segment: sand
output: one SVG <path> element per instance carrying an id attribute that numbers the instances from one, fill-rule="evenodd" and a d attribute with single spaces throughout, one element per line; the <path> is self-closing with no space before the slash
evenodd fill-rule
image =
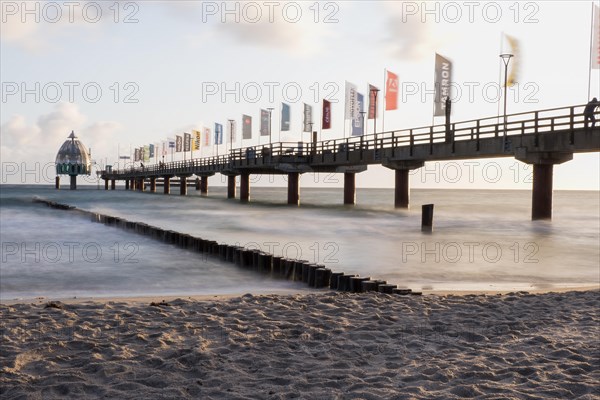
<path id="1" fill-rule="evenodd" d="M 3 399 L 97 398 L 132 399 L 277 399 L 300 398 L 312 399 L 493 398 L 600 398 L 600 291 L 536 294 L 394 296 L 374 293 L 354 294 L 324 291 L 314 294 L 243 296 L 209 299 L 166 299 L 166 303 L 142 300 L 54 302 L 50 308 L 45 301 L 26 304 L 1 304 L 0 395 Z"/>

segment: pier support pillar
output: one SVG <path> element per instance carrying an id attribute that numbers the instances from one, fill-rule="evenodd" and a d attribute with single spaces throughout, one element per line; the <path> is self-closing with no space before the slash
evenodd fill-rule
<path id="1" fill-rule="evenodd" d="M 421 168 L 425 163 L 422 161 L 392 161 L 382 164 L 386 167 L 395 170 L 395 191 L 394 202 L 395 208 L 402 208 L 406 209 L 409 208 L 410 202 L 410 195 L 409 174 L 410 170 Z"/>
<path id="2" fill-rule="evenodd" d="M 247 173 L 244 173 L 240 175 L 240 201 L 243 202 L 248 202 L 250 198 L 250 187 L 249 176 L 251 176 Z"/>
<path id="3" fill-rule="evenodd" d="M 198 191 L 200 190 L 200 178 L 198 177 L 196 177 L 195 182 L 195 190 Z"/>
<path id="4" fill-rule="evenodd" d="M 351 172 L 344 172 L 344 205 L 354 205 L 356 201 L 356 189 L 355 180 L 356 174 Z"/>
<path id="5" fill-rule="evenodd" d="M 202 176 L 200 179 L 200 184 L 199 182 L 200 190 L 200 194 L 203 196 L 207 196 L 208 194 L 208 176 Z"/>
<path id="6" fill-rule="evenodd" d="M 75 190 L 77 189 L 77 185 L 76 180 L 77 176 L 75 175 L 70 175 L 70 190 Z"/>
<path id="7" fill-rule="evenodd" d="M 130 181 L 129 179 L 125 179 L 125 190 L 129 190 L 130 188 Z"/>
<path id="8" fill-rule="evenodd" d="M 551 219 L 552 215 L 552 204 L 553 182 L 553 164 L 533 164 L 533 179 L 532 202 L 532 220 Z"/>
<path id="9" fill-rule="evenodd" d="M 153 193 L 157 192 L 156 191 L 156 177 L 151 177 L 150 180 L 150 191 Z"/>
<path id="10" fill-rule="evenodd" d="M 106 179 L 104 181 L 105 190 L 109 190 L 109 181 L 110 180 Z"/>
<path id="11" fill-rule="evenodd" d="M 60 188 L 60 176 L 56 176 L 55 179 L 55 189 L 59 190 Z"/>
<path id="12" fill-rule="evenodd" d="M 234 175 L 228 175 L 227 178 L 227 199 L 231 199 L 235 198 L 236 194 L 236 176 Z"/>
<path id="13" fill-rule="evenodd" d="M 532 209 L 531 218 L 533 220 L 552 219 L 553 178 L 553 165 L 560 164 L 573 159 L 573 153 L 545 152 L 532 152 L 524 148 L 517 148 L 515 156 L 517 160 L 533 165 Z"/>
<path id="14" fill-rule="evenodd" d="M 138 190 L 142 192 L 145 190 L 145 183 L 144 178 L 140 178 L 137 183 L 138 187 Z"/>
<path id="15" fill-rule="evenodd" d="M 163 177 L 163 182 L 164 194 L 170 194 L 170 177 Z"/>
<path id="16" fill-rule="evenodd" d="M 117 180 L 113 179 L 111 181 L 111 190 L 115 190 L 116 188 L 116 181 Z"/>
<path id="17" fill-rule="evenodd" d="M 299 178 L 300 174 L 297 172 L 288 173 L 288 198 L 287 203 L 290 205 L 294 205 L 298 206 L 300 197 L 299 194 Z"/>
<path id="18" fill-rule="evenodd" d="M 183 176 L 181 176 L 180 179 L 180 195 L 186 195 L 187 193 L 187 177 Z"/>

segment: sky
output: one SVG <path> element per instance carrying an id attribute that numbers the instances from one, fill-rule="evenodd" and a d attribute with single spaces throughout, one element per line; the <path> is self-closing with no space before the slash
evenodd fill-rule
<path id="1" fill-rule="evenodd" d="M 345 81 L 355 84 L 365 94 L 369 83 L 383 89 L 385 69 L 399 75 L 400 89 L 398 110 L 379 112 L 376 128 L 388 131 L 425 126 L 444 121 L 432 118 L 434 62 L 436 52 L 452 61 L 455 86 L 452 121 L 498 116 L 501 112 L 499 90 L 504 73 L 499 54 L 511 50 L 503 33 L 518 39 L 519 47 L 510 67 L 516 67 L 517 84 L 509 89 L 507 109 L 508 114 L 588 103 L 588 83 L 592 84 L 590 97 L 600 97 L 600 69 L 589 70 L 592 1 L 503 2 L 301 1 L 172 1 L 40 2 L 2 1 L 0 52 L 1 104 L 0 120 L 2 183 L 53 183 L 56 152 L 72 130 L 91 151 L 97 169 L 116 164 L 135 147 L 160 142 L 184 133 L 236 119 L 238 140 L 233 143 L 233 148 L 268 142 L 259 136 L 260 109 L 272 108 L 273 141 L 295 142 L 310 139 L 302 130 L 302 103 L 313 105 L 314 120 L 320 120 L 320 105 L 323 97 L 333 102 L 332 130 L 317 129 L 322 140 L 342 138 L 349 133 L 344 128 Z M 426 163 L 425 167 L 412 173 L 412 188 L 530 189 L 532 168 L 511 158 Z M 576 154 L 573 160 L 555 167 L 554 189 L 600 189 L 600 158 L 598 153 Z M 371 166 L 357 177 L 357 187 L 393 187 L 393 171 L 379 166 Z M 342 177 L 305 174 L 301 186 L 341 186 Z M 281 101 L 291 105 L 291 131 L 279 133 Z M 253 139 L 240 142 L 242 113 L 253 117 Z M 229 143 L 195 152 L 194 157 L 226 153 Z M 285 185 L 283 179 L 256 178 L 254 185 Z M 223 185 L 221 177 L 212 177 L 208 184 Z M 367 125 L 367 133 L 373 132 L 372 120 Z M 86 181 L 96 182 L 95 175 Z"/>

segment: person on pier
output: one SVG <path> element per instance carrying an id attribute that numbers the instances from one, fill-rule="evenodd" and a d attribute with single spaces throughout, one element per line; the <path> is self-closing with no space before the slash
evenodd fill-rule
<path id="1" fill-rule="evenodd" d="M 585 127 L 587 128 L 588 126 L 588 120 L 592 121 L 592 126 L 591 124 L 592 130 L 595 126 L 596 121 L 594 113 L 596 108 L 600 106 L 600 101 L 599 103 L 596 97 L 594 97 L 586 106 L 584 110 Z"/>

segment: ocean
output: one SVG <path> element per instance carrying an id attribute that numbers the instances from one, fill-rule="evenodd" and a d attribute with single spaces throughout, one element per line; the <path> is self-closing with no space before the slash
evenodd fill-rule
<path id="1" fill-rule="evenodd" d="M 112 227 L 93 223 L 73 213 L 48 208 L 31 200 L 36 196 L 72 205 L 83 209 L 142 222 L 220 242 L 261 249 L 277 255 L 323 264 L 335 271 L 368 276 L 416 290 L 532 290 L 596 285 L 600 283 L 600 196 L 598 191 L 554 191 L 553 221 L 530 221 L 531 191 L 505 190 L 486 190 L 412 189 L 410 210 L 393 209 L 393 189 L 357 189 L 357 206 L 344 206 L 342 189 L 302 188 L 300 208 L 286 205 L 286 188 L 251 187 L 251 203 L 241 205 L 238 200 L 227 200 L 225 187 L 210 187 L 208 197 L 203 197 L 190 186 L 187 196 L 157 193 L 124 191 L 121 184 L 115 191 L 98 190 L 96 186 L 81 186 L 75 191 L 36 185 L 1 185 L 0 207 L 2 254 L 0 273 L 0 300 L 42 297 L 50 298 L 253 293 L 308 290 L 304 285 L 259 276 L 226 263 Z M 420 232 L 421 204 L 434 204 L 434 229 L 432 234 Z"/>

